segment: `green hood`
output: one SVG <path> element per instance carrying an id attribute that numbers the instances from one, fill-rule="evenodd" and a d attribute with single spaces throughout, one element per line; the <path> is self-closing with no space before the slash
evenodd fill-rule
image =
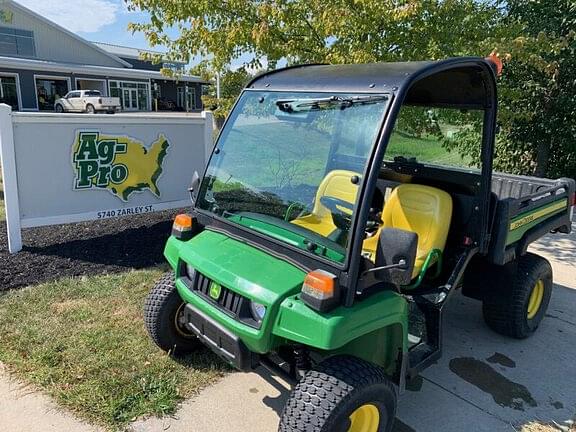
<path id="1" fill-rule="evenodd" d="M 300 291 L 305 275 L 303 271 L 285 261 L 272 256 L 258 249 L 214 231 L 205 230 L 187 242 L 183 242 L 171 237 L 167 243 L 165 251 L 165 255 L 173 268 L 177 268 L 178 258 L 191 265 L 202 274 L 241 295 L 269 306 L 276 305 L 281 299 Z"/>

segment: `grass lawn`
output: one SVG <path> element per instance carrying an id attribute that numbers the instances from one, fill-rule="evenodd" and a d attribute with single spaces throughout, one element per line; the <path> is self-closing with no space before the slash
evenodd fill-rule
<path id="1" fill-rule="evenodd" d="M 118 430 L 135 417 L 148 414 L 162 415 L 174 412 L 179 401 L 213 382 L 228 369 L 210 353 L 203 350 L 180 361 L 173 360 L 154 346 L 149 340 L 142 321 L 143 302 L 154 280 L 161 275 L 163 269 L 151 269 L 113 275 L 65 279 L 52 283 L 0 294 L 0 359 L 15 376 L 37 385 L 44 390 L 58 402 L 87 420 Z"/>

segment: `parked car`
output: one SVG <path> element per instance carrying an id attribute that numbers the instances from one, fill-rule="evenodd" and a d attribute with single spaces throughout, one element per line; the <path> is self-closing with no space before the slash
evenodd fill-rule
<path id="1" fill-rule="evenodd" d="M 105 112 L 111 114 L 115 113 L 121 106 L 120 99 L 116 97 L 103 97 L 100 91 L 94 90 L 77 90 L 75 91 L 71 91 L 62 98 L 56 99 L 54 106 L 55 111 L 59 113 L 66 112 L 81 112 L 90 113 Z"/>

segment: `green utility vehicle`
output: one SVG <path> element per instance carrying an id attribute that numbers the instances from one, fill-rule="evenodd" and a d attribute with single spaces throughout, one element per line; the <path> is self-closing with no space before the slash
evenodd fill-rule
<path id="1" fill-rule="evenodd" d="M 443 308 L 457 290 L 481 301 L 485 322 L 495 332 L 522 339 L 534 332 L 543 319 L 552 291 L 552 269 L 545 259 L 526 251 L 530 243 L 549 232 L 570 232 L 575 183 L 570 179 L 551 180 L 494 173 L 492 168 L 497 104 L 495 62 L 479 58 L 456 58 L 443 61 L 352 65 L 307 65 L 276 70 L 257 77 L 245 88 L 221 131 L 203 177 L 194 174 L 191 189 L 193 209 L 176 218 L 164 252 L 173 271 L 156 283 L 145 304 L 145 324 L 156 345 L 176 356 L 204 345 L 241 371 L 265 366 L 295 383 L 280 420 L 279 431 L 390 431 L 394 420 L 397 394 L 405 389 L 405 382 L 441 356 Z"/>

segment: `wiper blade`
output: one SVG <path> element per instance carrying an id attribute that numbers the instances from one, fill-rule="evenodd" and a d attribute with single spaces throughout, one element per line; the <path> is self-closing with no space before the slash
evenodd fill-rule
<path id="1" fill-rule="evenodd" d="M 364 96 L 358 96 L 348 97 L 334 96 L 323 98 L 313 98 L 291 99 L 277 100 L 276 104 L 280 110 L 287 113 L 291 113 L 328 109 L 336 107 L 341 109 L 345 109 L 354 105 L 361 105 L 375 103 L 388 100 L 388 96 L 382 95 L 368 95 Z"/>

